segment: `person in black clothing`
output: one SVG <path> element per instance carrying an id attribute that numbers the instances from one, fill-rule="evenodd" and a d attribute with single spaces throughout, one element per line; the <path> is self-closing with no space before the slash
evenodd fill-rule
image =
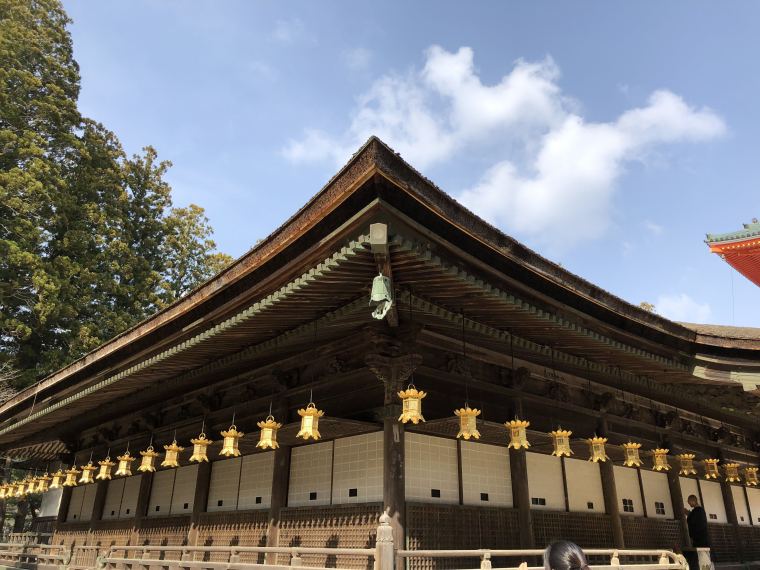
<path id="1" fill-rule="evenodd" d="M 687 522 L 689 534 L 692 542 L 692 546 L 696 548 L 703 547 L 710 547 L 707 519 L 706 513 L 703 507 L 699 505 L 696 495 L 689 495 L 687 501 L 691 508 L 690 512 L 687 508 Z"/>
<path id="2" fill-rule="evenodd" d="M 580 547 L 573 543 L 568 541 L 555 541 L 548 546 L 544 553 L 544 570 L 589 570 L 588 560 Z"/>

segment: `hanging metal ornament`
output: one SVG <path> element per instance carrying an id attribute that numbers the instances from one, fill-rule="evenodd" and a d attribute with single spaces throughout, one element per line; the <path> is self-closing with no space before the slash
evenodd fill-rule
<path id="1" fill-rule="evenodd" d="M 557 430 L 550 432 L 552 439 L 553 448 L 552 455 L 558 457 L 569 457 L 573 455 L 573 452 L 570 445 L 570 438 L 573 431 L 565 430 L 560 427 Z"/>
<path id="2" fill-rule="evenodd" d="M 26 494 L 32 494 L 37 492 L 37 481 L 38 481 L 37 477 L 31 477 L 26 480 Z"/>
<path id="3" fill-rule="evenodd" d="M 193 444 L 193 451 L 189 461 L 192 462 L 209 462 L 208 453 L 208 448 L 213 442 L 206 437 L 204 430 L 205 426 L 205 422 L 203 423 L 201 432 L 196 439 L 191 439 L 191 443 Z"/>
<path id="4" fill-rule="evenodd" d="M 87 484 L 94 483 L 94 473 L 98 468 L 93 464 L 91 459 L 86 465 L 82 466 L 82 470 L 80 480 L 79 478 L 79 483 L 83 484 Z"/>
<path id="5" fill-rule="evenodd" d="M 61 484 L 65 487 L 72 487 L 77 486 L 78 475 L 81 473 L 76 469 L 76 465 L 72 465 L 70 469 L 65 471 L 65 481 Z"/>
<path id="6" fill-rule="evenodd" d="M 696 475 L 697 471 L 694 465 L 694 460 L 696 455 L 692 453 L 684 453 L 677 455 L 679 462 L 680 467 L 679 471 L 679 475 L 687 476 L 690 475 Z"/>
<path id="7" fill-rule="evenodd" d="M 50 476 L 47 471 L 41 476 L 37 480 L 36 493 L 46 493 L 49 489 L 50 482 L 52 478 Z"/>
<path id="8" fill-rule="evenodd" d="M 156 470 L 155 462 L 157 457 L 159 456 L 159 453 L 155 451 L 151 443 L 146 450 L 140 451 L 141 459 L 141 463 L 138 468 L 138 472 L 155 472 Z"/>
<path id="9" fill-rule="evenodd" d="M 98 472 L 95 478 L 98 480 L 112 480 L 112 470 L 116 463 L 112 461 L 111 462 L 110 453 L 108 453 L 105 459 L 98 462 L 99 467 Z"/>
<path id="10" fill-rule="evenodd" d="M 318 440 L 322 437 L 321 436 L 318 429 L 319 418 L 324 417 L 324 411 L 318 410 L 313 402 L 310 401 L 305 409 L 299 409 L 298 413 L 301 418 L 301 426 L 299 431 L 296 436 L 305 440 L 311 439 Z"/>
<path id="11" fill-rule="evenodd" d="M 260 438 L 256 445 L 257 448 L 266 449 L 276 449 L 280 447 L 277 441 L 277 432 L 282 427 L 281 423 L 276 422 L 270 411 L 270 413 L 264 421 L 260 421 L 256 424 L 260 429 Z"/>
<path id="12" fill-rule="evenodd" d="M 422 414 L 422 399 L 426 398 L 427 392 L 417 390 L 414 384 L 409 384 L 406 390 L 398 392 L 398 396 L 402 401 L 402 413 L 399 417 L 399 421 L 403 423 L 407 423 L 411 421 L 414 425 L 426 421 Z"/>
<path id="13" fill-rule="evenodd" d="M 233 457 L 237 457 L 241 455 L 239 448 L 239 441 L 242 436 L 243 438 L 244 433 L 237 430 L 236 426 L 234 423 L 234 415 L 233 418 L 233 422 L 226 431 L 222 431 L 221 434 L 223 437 L 223 446 L 220 452 L 220 456 Z"/>
<path id="14" fill-rule="evenodd" d="M 758 480 L 758 467 L 748 467 L 744 469 L 745 478 L 745 482 L 747 486 L 753 487 L 758 486 L 759 481 Z"/>
<path id="15" fill-rule="evenodd" d="M 62 487 L 64 480 L 66 476 L 60 467 L 57 471 L 52 474 L 51 481 L 48 489 L 58 489 Z"/>
<path id="16" fill-rule="evenodd" d="M 8 485 L 6 484 L 1 484 L 0 487 L 0 500 L 5 499 L 8 495 L 7 496 L 8 490 Z"/>
<path id="17" fill-rule="evenodd" d="M 587 440 L 589 447 L 590 454 L 589 461 L 595 463 L 602 462 L 606 462 L 609 458 L 606 453 L 606 448 L 607 438 L 596 436 Z"/>
<path id="18" fill-rule="evenodd" d="M 464 408 L 454 410 L 454 414 L 459 418 L 459 431 L 456 437 L 465 439 L 466 440 L 480 438 L 480 434 L 477 428 L 477 422 L 476 418 L 481 414 L 481 410 L 470 408 L 468 403 L 466 403 Z"/>
<path id="19" fill-rule="evenodd" d="M 179 466 L 179 453 L 183 451 L 185 448 L 178 445 L 175 437 L 170 445 L 164 445 L 165 453 L 165 459 L 160 463 L 161 467 L 178 468 Z"/>
<path id="20" fill-rule="evenodd" d="M 740 482 L 741 480 L 739 473 L 740 464 L 736 463 L 729 463 L 725 464 L 724 463 L 725 477 L 726 482 L 731 483 Z"/>
<path id="21" fill-rule="evenodd" d="M 643 462 L 640 457 L 640 449 L 642 445 L 640 442 L 628 442 L 623 444 L 625 458 L 623 464 L 628 467 L 640 467 Z"/>
<path id="22" fill-rule="evenodd" d="M 659 472 L 664 471 L 668 471 L 672 468 L 669 463 L 668 458 L 669 449 L 657 448 L 652 451 L 653 457 L 653 470 Z"/>
<path id="23" fill-rule="evenodd" d="M 15 491 L 13 496 L 17 498 L 23 498 L 26 494 L 26 490 L 27 486 L 26 484 L 26 480 L 21 480 L 15 483 Z"/>
<path id="24" fill-rule="evenodd" d="M 705 479 L 719 479 L 719 470 L 718 465 L 720 459 L 710 458 L 704 460 L 705 474 Z"/>
<path id="25" fill-rule="evenodd" d="M 508 447 L 516 450 L 529 448 L 530 444 L 527 438 L 527 429 L 530 425 L 530 422 L 526 420 L 515 419 L 507 422 L 504 424 L 508 431 L 510 440 Z"/>
<path id="26" fill-rule="evenodd" d="M 117 476 L 132 476 L 132 464 L 136 458 L 130 455 L 128 448 L 127 448 L 124 454 L 117 457 L 118 463 L 117 468 L 115 474 Z"/>

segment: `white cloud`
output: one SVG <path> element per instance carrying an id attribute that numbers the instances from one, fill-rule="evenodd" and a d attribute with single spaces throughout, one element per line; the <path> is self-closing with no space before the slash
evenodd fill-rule
<path id="1" fill-rule="evenodd" d="M 672 320 L 681 322 L 704 323 L 708 321 L 712 312 L 709 304 L 701 304 L 696 301 L 686 294 L 663 295 L 659 296 L 655 304 L 656 310 L 659 314 Z"/>
<path id="2" fill-rule="evenodd" d="M 660 225 L 650 220 L 644 220 L 644 227 L 652 234 L 656 236 L 662 235 L 665 229 Z"/>
<path id="3" fill-rule="evenodd" d="M 305 29 L 304 23 L 298 18 L 292 18 L 294 19 L 282 20 L 278 20 L 275 24 L 272 34 L 272 38 L 277 41 L 283 43 L 292 43 L 302 37 Z"/>
<path id="4" fill-rule="evenodd" d="M 366 48 L 358 47 L 346 51 L 343 55 L 343 58 L 348 68 L 355 71 L 362 71 L 367 69 L 371 62 L 372 56 L 372 52 Z"/>
<path id="5" fill-rule="evenodd" d="M 691 107 L 677 95 L 663 90 L 654 92 L 644 106 L 626 111 L 611 122 L 586 122 L 574 102 L 560 91 L 558 67 L 550 57 L 538 62 L 515 61 L 512 70 L 491 86 L 483 83 L 474 64 L 474 52 L 466 46 L 453 53 L 435 45 L 427 50 L 424 67 L 404 74 L 387 74 L 376 81 L 358 100 L 347 130 L 336 136 L 311 130 L 287 145 L 282 153 L 292 161 L 327 160 L 340 164 L 371 135 L 378 135 L 420 170 L 452 158 L 455 152 L 468 152 L 482 156 L 497 156 L 495 162 L 472 186 L 459 194 L 459 199 L 478 214 L 509 231 L 561 248 L 601 236 L 610 224 L 615 185 L 630 161 L 642 159 L 654 146 L 668 143 L 697 142 L 720 136 L 726 130 L 721 118 L 708 109 Z"/>

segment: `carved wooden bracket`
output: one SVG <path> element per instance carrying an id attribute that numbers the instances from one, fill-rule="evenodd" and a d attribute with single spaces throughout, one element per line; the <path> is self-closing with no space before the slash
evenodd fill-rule
<path id="1" fill-rule="evenodd" d="M 393 404 L 396 400 L 396 393 L 401 390 L 414 371 L 422 363 L 422 356 L 419 354 L 410 354 L 399 356 L 391 357 L 378 354 L 368 354 L 365 358 L 365 362 L 368 367 L 385 386 L 385 393 L 384 404 Z"/>

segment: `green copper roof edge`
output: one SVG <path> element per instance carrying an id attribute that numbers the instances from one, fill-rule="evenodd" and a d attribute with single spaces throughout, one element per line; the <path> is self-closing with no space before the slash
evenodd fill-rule
<path id="1" fill-rule="evenodd" d="M 706 234 L 706 243 L 713 243 L 737 241 L 755 237 L 760 237 L 760 223 L 753 219 L 753 222 L 744 225 L 744 229 L 720 234 Z"/>
<path id="2" fill-rule="evenodd" d="M 8 433 L 86 396 L 147 368 L 176 354 L 199 344 L 233 327 L 239 323 L 249 319 L 291 293 L 293 284 L 307 284 L 308 271 L 299 277 L 275 291 L 212 328 L 202 332 L 179 344 L 169 348 L 112 376 L 98 382 L 62 400 L 33 413 L 9 426 L 0 429 L 0 436 Z M 348 246 L 354 254 L 356 249 L 365 249 L 363 243 L 369 241 L 369 236 L 362 235 L 356 240 L 351 241 Z M 329 259 L 341 255 L 336 251 Z M 208 336 L 209 331 L 215 331 Z"/>
<path id="3" fill-rule="evenodd" d="M 633 347 L 591 330 L 581 325 L 572 324 L 565 318 L 555 314 L 549 313 L 535 306 L 530 303 L 492 286 L 488 288 L 480 287 L 484 294 L 498 298 L 505 302 L 516 306 L 543 319 L 553 321 L 565 330 L 577 332 L 613 348 L 678 370 L 687 371 L 690 367 L 664 357 Z M 477 279 L 462 270 L 457 269 L 442 262 L 437 255 L 427 262 L 437 265 L 446 273 L 453 273 L 455 277 L 468 282 L 472 285 Z M 393 244 L 410 252 L 418 251 L 420 246 L 400 235 L 395 235 L 390 239 Z"/>

